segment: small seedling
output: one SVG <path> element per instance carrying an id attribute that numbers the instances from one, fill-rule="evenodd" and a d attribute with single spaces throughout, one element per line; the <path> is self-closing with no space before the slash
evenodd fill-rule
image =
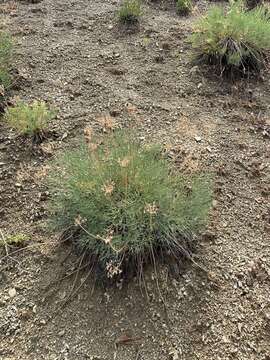
<path id="1" fill-rule="evenodd" d="M 138 22 L 141 15 L 142 14 L 141 9 L 141 5 L 139 0 L 125 0 L 122 4 L 118 13 L 119 20 L 121 23 L 128 24 L 134 24 Z"/>
<path id="2" fill-rule="evenodd" d="M 29 105 L 21 101 L 19 101 L 14 107 L 10 107 L 7 109 L 4 117 L 8 124 L 17 131 L 20 135 L 27 135 L 31 136 L 35 140 L 42 139 L 45 135 L 48 128 L 48 124 L 54 116 L 54 112 L 48 109 L 47 104 L 43 101 L 35 101 Z"/>
<path id="3" fill-rule="evenodd" d="M 177 13 L 181 15 L 185 15 L 189 14 L 192 10 L 192 4 L 191 0 L 177 0 L 176 5 L 176 9 Z"/>

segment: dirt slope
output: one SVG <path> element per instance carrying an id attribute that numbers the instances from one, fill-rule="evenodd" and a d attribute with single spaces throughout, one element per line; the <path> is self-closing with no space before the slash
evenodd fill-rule
<path id="1" fill-rule="evenodd" d="M 39 149 L 34 151 L 0 121 L 0 221 L 3 234 L 22 233 L 31 235 L 30 248 L 6 258 L 0 264 L 0 359 L 49 360 L 115 359 L 119 360 L 208 359 L 270 360 L 270 312 L 269 293 L 270 259 L 269 154 L 270 78 L 268 74 L 259 81 L 239 81 L 233 85 L 191 64 L 188 37 L 194 20 L 203 13 L 208 6 L 207 2 L 198 2 L 193 16 L 181 18 L 175 15 L 173 4 L 148 3 L 144 5 L 144 15 L 138 32 L 128 33 L 116 25 L 115 12 L 119 6 L 118 1 L 60 0 L 44 0 L 36 4 L 25 1 L 6 1 L 0 5 L 0 15 L 15 38 L 14 62 L 18 73 L 17 89 L 12 90 L 11 96 L 19 96 L 25 100 L 44 99 L 60 111 L 52 125 L 55 135 L 46 140 Z M 45 230 L 47 192 L 42 181 L 53 155 L 69 147 L 78 146 L 84 127 L 89 124 L 98 128 L 98 118 L 110 113 L 121 126 L 135 125 L 142 139 L 161 142 L 172 147 L 172 154 L 178 156 L 179 167 L 184 171 L 206 170 L 213 173 L 215 195 L 209 228 L 202 238 L 197 261 L 209 271 L 209 276 L 190 264 L 177 281 L 168 279 L 164 268 L 161 284 L 165 307 L 157 292 L 153 274 L 149 270 L 147 283 L 149 299 L 142 295 L 136 282 L 121 290 L 97 287 L 93 292 L 93 280 L 86 271 L 78 281 L 83 286 L 65 307 L 60 308 L 74 285 L 74 276 L 59 282 L 59 278 L 74 270 L 76 256 L 71 254 L 68 246 L 57 246 L 57 240 Z M 141 338 L 128 346 L 114 344 L 121 334 Z"/>

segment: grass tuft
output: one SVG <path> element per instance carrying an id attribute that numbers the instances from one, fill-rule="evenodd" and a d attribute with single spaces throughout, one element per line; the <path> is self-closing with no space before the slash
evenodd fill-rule
<path id="1" fill-rule="evenodd" d="M 204 18 L 195 26 L 195 30 L 192 39 L 193 45 L 198 59 L 209 64 L 217 66 L 221 73 L 235 73 L 247 74 L 250 72 L 258 72 L 267 65 L 267 52 L 270 48 L 270 24 L 267 13 L 264 7 L 258 7 L 250 11 L 246 11 L 242 2 L 231 3 L 229 10 L 227 11 L 220 7 L 216 6 L 212 7 Z"/>
<path id="2" fill-rule="evenodd" d="M 163 155 L 160 146 L 144 146 L 134 140 L 134 136 L 121 131 L 106 135 L 103 141 L 94 137 L 91 129 L 85 129 L 86 144 L 76 151 L 71 151 L 57 159 L 49 180 L 52 196 L 52 222 L 55 230 L 62 231 L 68 238 L 72 238 L 76 248 L 88 254 L 108 278 L 116 278 L 122 274 L 141 274 L 143 267 L 149 263 L 155 264 L 155 257 L 170 256 L 178 261 L 187 245 L 192 243 L 192 235 L 205 224 L 211 201 L 211 193 L 208 178 L 201 176 L 196 176 L 188 178 L 178 173 Z"/>
<path id="3" fill-rule="evenodd" d="M 49 121 L 54 117 L 54 112 L 48 109 L 47 104 L 43 101 L 35 101 L 30 105 L 20 101 L 13 107 L 7 108 L 6 112 L 4 117 L 7 123 L 13 128 L 21 135 L 29 135 L 35 140 L 41 139 L 45 134 L 47 130 Z"/>
<path id="4" fill-rule="evenodd" d="M 125 0 L 122 4 L 118 13 L 118 17 L 120 22 L 126 24 L 134 24 L 138 22 L 140 17 L 142 13 L 141 9 L 141 5 L 139 0 Z"/>
<path id="5" fill-rule="evenodd" d="M 189 14 L 192 10 L 192 4 L 191 0 L 177 0 L 176 5 L 176 10 L 179 15 L 185 15 Z"/>
<path id="6" fill-rule="evenodd" d="M 9 35 L 1 31 L 0 32 L 0 85 L 4 87 L 4 88 L 8 88 L 10 86 L 11 82 L 11 78 L 9 73 L 10 69 L 11 52 L 12 48 L 12 43 Z"/>

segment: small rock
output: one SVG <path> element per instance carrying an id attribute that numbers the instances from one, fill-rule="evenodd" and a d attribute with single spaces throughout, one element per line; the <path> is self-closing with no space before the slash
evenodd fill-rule
<path id="1" fill-rule="evenodd" d="M 14 298 L 16 296 L 17 292 L 15 288 L 10 288 L 8 291 L 9 296 L 10 298 Z"/>
<path id="2" fill-rule="evenodd" d="M 178 350 L 174 349 L 170 352 L 169 356 L 170 354 L 170 359 L 173 360 L 178 360 L 179 358 L 179 354 Z"/>
<path id="3" fill-rule="evenodd" d="M 199 72 L 199 68 L 196 64 L 196 66 L 193 66 L 190 70 L 190 74 L 195 74 Z"/>
<path id="4" fill-rule="evenodd" d="M 199 136 L 195 136 L 194 138 L 196 142 L 201 142 L 202 140 L 203 139 Z"/>

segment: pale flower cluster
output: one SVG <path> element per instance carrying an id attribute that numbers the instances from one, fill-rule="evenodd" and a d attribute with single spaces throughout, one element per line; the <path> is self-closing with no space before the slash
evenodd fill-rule
<path id="1" fill-rule="evenodd" d="M 105 194 L 106 195 L 111 195 L 115 187 L 115 183 L 112 181 L 110 182 L 108 182 L 103 185 L 102 190 Z"/>
<path id="2" fill-rule="evenodd" d="M 118 163 L 120 166 L 121 167 L 125 168 L 129 165 L 130 161 L 130 158 L 126 157 L 125 157 L 121 160 L 122 159 L 118 159 Z"/>
<path id="3" fill-rule="evenodd" d="M 114 261 L 110 260 L 110 261 L 106 263 L 106 267 L 107 275 L 108 278 L 113 278 L 113 277 L 121 274 L 122 272 L 122 268 L 121 270 L 120 264 Z"/>
<path id="4" fill-rule="evenodd" d="M 152 204 L 146 204 L 144 209 L 144 213 L 147 213 L 151 215 L 155 215 L 157 214 L 159 209 L 157 205 L 156 205 L 154 201 Z"/>
<path id="5" fill-rule="evenodd" d="M 93 133 L 93 129 L 89 126 L 84 129 L 84 135 L 85 141 L 90 151 L 94 151 L 98 148 L 98 144 L 92 141 Z"/>

